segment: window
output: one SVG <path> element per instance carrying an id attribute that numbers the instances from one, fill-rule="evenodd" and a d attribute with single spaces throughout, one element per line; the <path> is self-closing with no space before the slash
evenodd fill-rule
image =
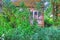
<path id="1" fill-rule="evenodd" d="M 33 11 L 33 19 L 38 19 L 38 11 Z"/>
<path id="2" fill-rule="evenodd" d="M 33 10 L 30 14 L 30 21 L 31 25 L 34 24 L 34 20 L 33 19 L 38 19 L 38 11 Z M 36 20 L 36 21 L 37 21 L 38 20 Z"/>
<path id="3" fill-rule="evenodd" d="M 37 10 L 33 10 L 31 13 L 30 18 L 30 23 L 33 24 L 34 24 L 36 21 L 39 26 L 44 26 L 44 16 L 41 14 L 42 13 Z M 37 19 L 35 21 L 32 19 Z"/>

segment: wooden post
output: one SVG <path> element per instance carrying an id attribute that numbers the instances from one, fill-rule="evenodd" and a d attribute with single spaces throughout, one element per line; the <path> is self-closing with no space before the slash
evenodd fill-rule
<path id="1" fill-rule="evenodd" d="M 56 25 L 56 19 L 57 21 L 56 13 L 57 15 L 56 10 L 57 5 L 56 7 L 56 2 L 55 2 L 51 0 L 51 1 L 53 8 L 52 12 L 53 16 L 54 25 Z"/>
<path id="2" fill-rule="evenodd" d="M 57 26 L 60 26 L 60 4 L 57 4 L 57 12 L 56 10 L 57 14 L 57 23 L 58 21 Z"/>
<path id="3" fill-rule="evenodd" d="M 60 12 L 58 12 L 60 9 L 60 5 L 59 7 L 60 4 L 55 2 L 52 2 L 51 0 L 53 7 L 53 18 L 55 23 L 53 24 L 57 26 L 58 26 L 58 17 L 60 14 L 59 15 Z"/>

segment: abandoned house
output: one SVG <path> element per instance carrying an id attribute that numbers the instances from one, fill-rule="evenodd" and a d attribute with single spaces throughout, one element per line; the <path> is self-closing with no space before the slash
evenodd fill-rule
<path id="1" fill-rule="evenodd" d="M 33 24 L 34 20 L 32 19 L 36 19 L 38 25 L 44 27 L 44 15 L 42 11 L 42 13 L 39 11 L 35 9 L 36 3 L 36 2 L 40 2 L 42 0 L 22 0 L 22 1 L 20 0 L 11 0 L 12 2 L 15 6 L 19 6 L 21 4 L 19 3 L 23 1 L 25 5 L 28 7 L 32 15 L 31 17 L 30 15 L 30 23 Z M 42 9 L 44 8 L 42 7 L 41 7 Z M 40 14 L 40 15 L 39 16 L 39 14 Z"/>

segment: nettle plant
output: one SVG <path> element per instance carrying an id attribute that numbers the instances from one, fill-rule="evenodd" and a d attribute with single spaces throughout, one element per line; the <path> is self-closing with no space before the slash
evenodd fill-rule
<path id="1" fill-rule="evenodd" d="M 22 23 L 25 24 L 29 22 L 27 22 L 29 19 L 29 9 L 25 7 L 22 8 L 21 6 L 24 6 L 24 4 L 20 4 L 22 5 L 19 7 L 16 7 L 16 6 L 11 3 L 13 2 L 9 3 L 9 5 L 8 7 L 6 3 L 6 6 L 3 6 L 3 12 L 5 16 L 6 16 L 8 21 L 11 25 L 11 26 L 16 27 L 14 26 L 21 25 Z"/>
<path id="2" fill-rule="evenodd" d="M 3 11 L 0 15 L 0 28 L 1 28 L 0 32 L 0 36 L 4 33 L 5 33 L 10 30 L 17 27 L 23 27 L 24 29 L 28 26 L 30 26 L 29 21 L 29 13 L 30 13 L 28 8 L 24 7 L 23 8 L 21 7 L 17 7 L 12 4 L 12 2 L 10 2 L 6 3 L 6 0 L 4 0 L 3 3 Z M 21 5 L 24 6 L 24 4 Z M 2 30 L 3 29 L 5 30 Z"/>

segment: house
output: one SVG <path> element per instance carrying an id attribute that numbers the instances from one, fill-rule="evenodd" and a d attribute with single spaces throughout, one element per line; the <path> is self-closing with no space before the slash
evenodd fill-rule
<path id="1" fill-rule="evenodd" d="M 20 2 L 24 2 L 24 3 L 29 9 L 32 14 L 32 16 L 30 16 L 30 23 L 33 24 L 34 20 L 32 19 L 36 19 L 37 22 L 39 26 L 44 26 L 44 14 L 40 13 L 39 12 L 39 11 L 35 9 L 36 6 L 36 2 L 40 2 L 42 0 L 21 0 L 23 1 L 19 0 L 11 0 L 12 2 L 15 6 L 19 6 L 20 4 Z M 42 9 L 43 9 L 43 8 L 42 7 Z M 42 15 L 39 15 L 40 14 Z"/>

